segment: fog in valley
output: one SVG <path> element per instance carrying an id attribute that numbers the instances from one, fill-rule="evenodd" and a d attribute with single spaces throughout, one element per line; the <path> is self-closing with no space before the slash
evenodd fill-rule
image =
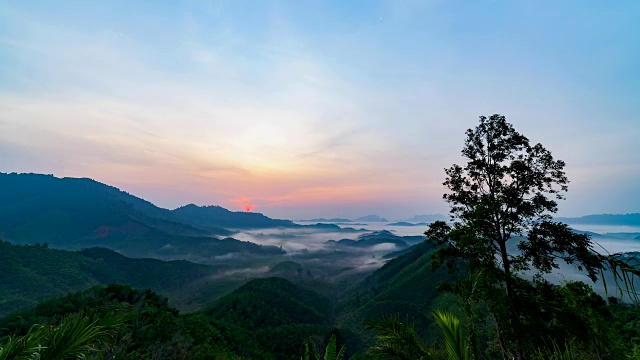
<path id="1" fill-rule="evenodd" d="M 428 226 L 423 224 L 416 224 L 399 226 L 392 223 L 370 222 L 338 223 L 339 229 L 324 230 L 312 227 L 240 230 L 232 238 L 262 245 L 281 247 L 287 254 L 277 256 L 257 258 L 240 254 L 232 254 L 211 259 L 211 263 L 226 263 L 232 268 L 215 276 L 215 278 L 230 277 L 246 278 L 277 275 L 298 278 L 302 280 L 319 279 L 326 281 L 354 280 L 362 279 L 402 252 L 426 239 L 423 234 Z M 590 235 L 596 251 L 605 254 L 627 253 L 640 252 L 640 227 L 568 224 L 577 231 L 584 232 Z M 605 276 L 608 287 L 607 291 L 601 281 L 594 284 L 583 271 L 579 271 L 576 267 L 559 262 L 560 268 L 544 277 L 556 284 L 577 280 L 588 283 L 601 295 L 618 295 L 613 276 L 609 272 Z M 301 225 L 309 225 L 309 222 L 297 222 Z M 365 239 L 376 239 L 367 243 Z M 622 256 L 631 257 L 627 254 Z"/>

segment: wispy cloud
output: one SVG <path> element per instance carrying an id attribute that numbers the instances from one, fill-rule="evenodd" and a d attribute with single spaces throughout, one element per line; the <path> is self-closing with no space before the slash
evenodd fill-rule
<path id="1" fill-rule="evenodd" d="M 423 207 L 425 212 L 442 210 L 443 168 L 458 161 L 464 130 L 475 125 L 476 115 L 503 112 L 533 141 L 540 141 L 566 161 L 578 196 L 588 199 L 593 190 L 590 182 L 619 184 L 620 189 L 638 176 L 636 147 L 638 108 L 621 89 L 640 95 L 640 90 L 615 77 L 616 72 L 627 68 L 640 54 L 623 35 L 615 38 L 615 54 L 590 60 L 591 78 L 603 80 L 602 88 L 590 88 L 583 67 L 571 63 L 612 41 L 594 35 L 594 28 L 579 25 L 584 35 L 557 23 L 550 32 L 532 33 L 530 27 L 545 19 L 544 4 L 533 8 L 517 5 L 501 5 L 462 7 L 444 2 L 390 2 L 363 6 L 329 2 L 315 5 L 314 11 L 303 11 L 295 4 L 264 3 L 253 6 L 227 2 L 149 8 L 136 3 L 114 10 L 101 3 L 98 10 L 65 8 L 66 4 L 9 4 L 0 10 L 0 134 L 0 171 L 51 172 L 60 175 L 93 177 L 132 191 L 170 208 L 189 202 L 234 206 L 252 204 L 277 216 L 294 217 L 298 208 L 354 212 L 403 206 L 406 212 Z M 473 23 L 475 10 L 492 17 L 510 16 L 491 29 Z M 544 50 L 561 48 L 557 36 L 576 45 L 562 53 Z M 607 204 L 628 212 L 634 206 L 630 199 Z M 575 16 L 588 21 L 595 13 L 582 9 Z M 611 26 L 599 31 L 617 35 L 621 30 Z M 620 16 L 609 12 L 601 15 L 613 20 Z M 629 24 L 622 17 L 618 23 L 623 30 Z M 598 41 L 588 47 L 587 37 Z"/>

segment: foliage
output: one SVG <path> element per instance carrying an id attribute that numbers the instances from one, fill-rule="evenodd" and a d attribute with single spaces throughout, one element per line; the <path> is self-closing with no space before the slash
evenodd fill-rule
<path id="1" fill-rule="evenodd" d="M 438 325 L 443 331 L 445 342 L 445 346 L 449 355 L 449 360 L 469 360 L 471 357 L 468 344 L 465 343 L 460 322 L 453 314 L 436 310 L 433 315 Z"/>
<path id="2" fill-rule="evenodd" d="M 265 278 L 252 280 L 203 310 L 202 314 L 209 318 L 208 326 L 218 329 L 226 344 L 237 354 L 253 358 L 282 358 L 283 354 L 291 354 L 293 359 L 299 356 L 299 344 L 311 336 L 327 334 L 332 328 L 331 300 L 312 291 L 301 288 L 289 281 L 281 278 Z"/>
<path id="3" fill-rule="evenodd" d="M 539 350 L 534 356 L 534 360 L 577 360 L 578 358 L 574 349 L 570 342 L 564 346 L 564 350 L 559 347 L 556 342 L 553 342 L 553 350 Z"/>
<path id="4" fill-rule="evenodd" d="M 57 325 L 33 325 L 25 335 L 19 336 L 7 336 L 0 346 L 0 360 L 11 359 L 36 359 L 49 360 L 78 359 L 103 351 L 115 341 L 116 333 L 124 324 L 124 317 L 111 314 L 104 314 L 98 318 L 95 313 L 87 314 L 82 311 L 78 313 L 68 315 L 62 318 Z"/>
<path id="5" fill-rule="evenodd" d="M 216 282 L 208 280 L 211 276 L 222 271 L 222 267 L 192 263 L 185 261 L 164 261 L 153 259 L 131 259 L 106 248 L 91 248 L 76 252 L 48 248 L 41 246 L 22 246 L 0 241 L 0 295 L 0 317 L 17 310 L 35 305 L 39 302 L 74 291 L 84 290 L 97 285 L 107 285 L 113 283 L 125 283 L 137 288 L 148 288 L 170 297 L 173 303 L 183 308 L 195 308 L 209 303 L 214 299 L 231 291 L 242 283 L 231 279 L 222 279 Z M 201 294 L 209 295 L 204 298 Z"/>
<path id="6" fill-rule="evenodd" d="M 551 215 L 557 211 L 557 200 L 563 199 L 563 192 L 567 191 L 568 180 L 564 172 L 564 162 L 553 158 L 550 152 L 540 144 L 531 145 L 528 139 L 519 133 L 499 114 L 488 118 L 481 115 L 479 125 L 474 129 L 469 129 L 462 154 L 467 160 L 465 166 L 454 165 L 446 170 L 447 177 L 444 184 L 450 191 L 442 196 L 449 204 L 453 226 L 441 221 L 431 224 L 426 234 L 431 242 L 440 246 L 434 261 L 435 268 L 444 265 L 451 271 L 457 271 L 460 260 L 464 261 L 471 273 L 482 271 L 480 298 L 488 307 L 495 319 L 497 339 L 504 357 L 512 354 L 521 359 L 525 348 L 522 323 L 527 316 L 528 309 L 518 305 L 528 288 L 518 277 L 531 269 L 539 282 L 542 276 L 559 267 L 558 261 L 576 265 L 581 270 L 585 270 L 591 280 L 595 281 L 602 270 L 613 259 L 603 257 L 593 251 L 593 245 L 588 235 L 573 232 L 566 224 L 554 222 Z"/>
<path id="7" fill-rule="evenodd" d="M 348 348 L 363 352 L 366 351 L 366 344 L 370 342 L 371 334 L 362 330 L 362 325 L 370 321 L 379 319 L 387 314 L 398 314 L 403 318 L 413 318 L 416 330 L 422 337 L 431 338 L 435 341 L 442 336 L 440 330 L 426 314 L 431 313 L 435 307 L 450 307 L 455 301 L 450 294 L 442 294 L 436 289 L 437 284 L 443 281 L 450 281 L 455 279 L 442 270 L 434 272 L 431 269 L 431 259 L 434 245 L 424 242 L 417 245 L 409 252 L 389 261 L 352 290 L 347 302 L 339 315 L 339 324 L 354 330 L 364 344 L 350 344 Z"/>
<path id="8" fill-rule="evenodd" d="M 342 345 L 338 351 L 337 346 L 337 339 L 335 335 L 336 334 L 332 334 L 328 343 L 324 351 L 324 357 L 318 352 L 314 342 L 312 341 L 305 342 L 304 347 L 304 353 L 300 360 L 342 360 L 345 354 L 346 345 Z"/>
<path id="9" fill-rule="evenodd" d="M 444 358 L 443 353 L 433 346 L 429 350 L 418 337 L 415 331 L 413 323 L 407 320 L 403 323 L 398 315 L 387 315 L 378 320 L 368 322 L 367 328 L 376 331 L 374 346 L 370 348 L 369 352 L 374 358 L 383 359 L 409 360 L 416 359 L 439 359 Z M 443 334 L 446 357 L 450 360 L 466 360 L 471 359 L 471 353 L 468 345 L 465 341 L 459 319 L 451 313 L 446 311 L 436 310 L 432 314 Z"/>
<path id="10" fill-rule="evenodd" d="M 613 335 L 628 351 L 630 347 L 637 357 L 632 357 L 635 359 L 640 359 L 640 305 L 620 302 L 614 298 L 610 298 L 610 306 L 607 308 L 611 311 L 612 317 L 610 320 L 611 328 L 615 330 Z"/>
<path id="11" fill-rule="evenodd" d="M 428 352 L 417 335 L 414 328 L 414 324 L 407 319 L 403 323 L 399 315 L 384 315 L 380 319 L 367 322 L 367 329 L 376 331 L 375 340 L 375 345 L 368 350 L 375 358 L 393 358 L 402 360 L 423 359 L 427 359 L 429 355 Z"/>

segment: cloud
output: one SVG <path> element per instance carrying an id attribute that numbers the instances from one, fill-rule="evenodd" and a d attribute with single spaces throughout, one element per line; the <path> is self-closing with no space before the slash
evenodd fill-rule
<path id="1" fill-rule="evenodd" d="M 624 189 L 638 176 L 635 126 L 638 116 L 631 87 L 625 96 L 603 69 L 621 69 L 638 55 L 625 45 L 625 37 L 616 38 L 617 56 L 588 62 L 594 79 L 608 79 L 604 87 L 592 88 L 574 61 L 603 47 L 600 41 L 587 49 L 584 45 L 596 29 L 581 27 L 585 34 L 558 30 L 564 42 L 558 43 L 553 31 L 529 33 L 527 28 L 547 17 L 544 6 L 527 9 L 513 5 L 514 22 L 500 22 L 497 28 L 472 27 L 469 14 L 446 2 L 391 2 L 366 8 L 354 15 L 331 3 L 318 4 L 315 12 L 300 12 L 296 5 L 267 3 L 250 7 L 239 3 L 192 4 L 146 8 L 147 22 L 120 8 L 116 19 L 100 9 L 32 8 L 15 4 L 0 8 L 0 20 L 5 25 L 0 32 L 0 84 L 0 151 L 9 159 L 0 163 L 0 171 L 46 171 L 60 175 L 93 177 L 151 197 L 161 205 L 172 207 L 188 203 L 238 205 L 237 198 L 248 197 L 255 206 L 277 216 L 297 214 L 291 207 L 305 208 L 310 217 L 330 216 L 319 211 L 334 211 L 399 207 L 435 212 L 446 209 L 440 198 L 445 167 L 459 162 L 465 129 L 474 126 L 478 114 L 505 113 L 521 132 L 551 149 L 558 158 L 567 160 L 575 196 L 584 199 L 572 211 L 579 211 L 601 184 Z M 542 44 L 553 50 L 567 43 L 578 44 L 564 53 L 546 51 Z M 638 211 L 628 200 L 619 211 Z M 590 12 L 583 9 L 576 16 L 588 21 Z M 491 12 L 506 9 L 495 4 Z M 319 212 L 312 216 L 313 203 Z M 606 206 L 622 204 L 619 199 Z M 514 42 L 510 34 L 521 36 Z"/>

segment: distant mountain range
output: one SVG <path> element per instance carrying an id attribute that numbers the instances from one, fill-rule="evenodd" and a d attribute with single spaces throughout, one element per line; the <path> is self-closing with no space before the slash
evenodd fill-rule
<path id="1" fill-rule="evenodd" d="M 412 223 L 408 222 L 401 221 L 399 222 L 389 223 L 388 226 L 425 226 L 425 227 L 429 225 L 429 223 L 425 222 Z"/>
<path id="2" fill-rule="evenodd" d="M 356 221 L 367 222 L 388 222 L 388 220 L 379 216 L 374 214 L 375 215 L 368 215 L 357 218 Z"/>
<path id="3" fill-rule="evenodd" d="M 305 220 L 300 220 L 298 221 L 305 222 L 331 223 L 339 223 L 362 222 L 388 222 L 388 220 L 377 215 L 373 214 L 372 215 L 368 215 L 360 217 L 354 220 L 343 218 L 320 218 Z"/>
<path id="4" fill-rule="evenodd" d="M 399 249 L 404 249 L 410 246 L 425 241 L 425 236 L 398 236 L 387 230 L 381 230 L 359 235 L 356 240 L 348 239 L 343 239 L 338 241 L 332 240 L 326 241 L 326 244 L 334 245 L 339 248 L 341 247 L 362 248 L 367 248 L 383 244 L 394 244 Z"/>
<path id="5" fill-rule="evenodd" d="M 405 220 L 407 222 L 412 222 L 410 223 L 418 222 L 418 223 L 422 222 L 430 224 L 431 223 L 437 221 L 447 221 L 449 220 L 449 216 L 444 215 L 440 214 L 423 214 L 421 215 L 414 215 L 414 216 L 410 218 Z"/>
<path id="6" fill-rule="evenodd" d="M 102 246 L 132 257 L 152 257 L 164 259 L 207 258 L 234 253 L 242 253 L 256 255 L 275 255 L 285 253 L 280 247 L 259 245 L 230 238 L 237 229 L 303 227 L 288 220 L 276 220 L 257 213 L 233 212 L 218 206 L 199 207 L 194 205 L 188 205 L 172 211 L 158 207 L 147 201 L 112 187 L 87 178 L 57 178 L 52 175 L 0 173 L 0 238 L 15 244 L 47 244 L 53 248 L 76 250 L 89 247 Z M 332 225 L 334 231 L 341 231 L 339 227 Z M 327 226 L 316 226 L 323 229 Z"/>
<path id="7" fill-rule="evenodd" d="M 403 221 L 398 221 L 387 225 L 392 226 L 402 226 L 427 225 L 435 221 L 441 220 L 444 221 L 448 221 L 450 217 L 439 214 L 428 215 L 424 214 L 422 215 L 415 215 L 412 217 Z M 387 219 L 374 214 L 360 217 L 354 220 L 343 218 L 319 218 L 307 220 L 299 220 L 302 222 L 337 223 L 362 222 L 390 222 Z"/>
<path id="8" fill-rule="evenodd" d="M 556 218 L 557 221 L 573 224 L 607 225 L 614 226 L 640 226 L 640 213 L 631 213 L 629 214 L 598 214 L 572 218 L 562 217 Z"/>
<path id="9" fill-rule="evenodd" d="M 331 219 L 323 218 L 316 218 L 318 219 L 300 220 L 299 221 L 304 222 L 308 222 L 327 223 L 342 223 L 353 222 L 352 220 L 344 218 L 329 218 Z"/>

